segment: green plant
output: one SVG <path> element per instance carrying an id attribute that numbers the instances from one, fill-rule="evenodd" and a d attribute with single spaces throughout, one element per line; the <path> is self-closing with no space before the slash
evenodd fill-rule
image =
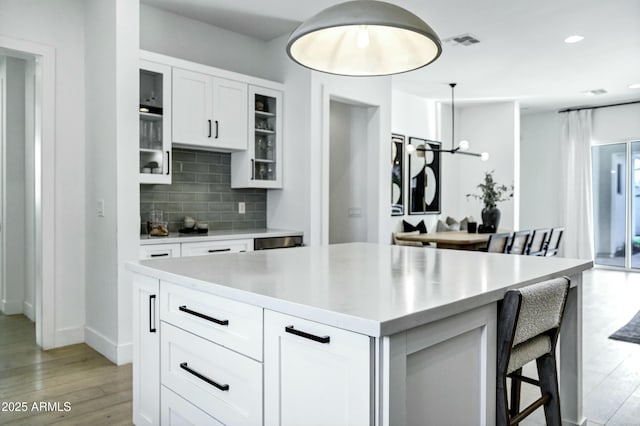
<path id="1" fill-rule="evenodd" d="M 494 169 L 490 172 L 485 172 L 484 182 L 477 185 L 477 188 L 480 188 L 482 194 L 466 194 L 467 199 L 470 197 L 478 199 L 483 201 L 485 208 L 495 208 L 498 202 L 506 201 L 513 198 L 513 194 L 514 186 L 507 187 L 507 186 L 496 182 L 493 177 Z"/>

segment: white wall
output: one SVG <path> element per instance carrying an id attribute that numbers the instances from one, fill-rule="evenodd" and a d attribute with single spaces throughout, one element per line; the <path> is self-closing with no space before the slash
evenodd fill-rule
<path id="1" fill-rule="evenodd" d="M 187 18 L 159 9 L 145 5 L 140 5 L 140 45 L 142 49 L 249 75 L 279 81 L 278 76 L 270 72 L 274 69 L 270 65 L 271 58 L 265 48 L 265 42 L 251 37 L 206 24 L 202 22 Z"/>
<path id="2" fill-rule="evenodd" d="M 366 130 L 367 124 L 367 112 L 365 108 L 351 105 L 336 101 L 330 101 L 330 138 L 329 229 L 329 244 L 366 241 L 367 191 L 367 185 L 366 178 L 368 169 L 366 160 L 368 151 Z"/>
<path id="3" fill-rule="evenodd" d="M 45 2 L 37 0 L 4 0 L 0 9 L 0 35 L 55 47 L 55 165 L 54 188 L 55 212 L 54 216 L 55 248 L 55 292 L 54 347 L 83 341 L 84 307 L 84 278 L 85 274 L 84 259 L 84 181 L 84 39 L 83 2 L 79 0 L 60 0 L 53 2 Z"/>
<path id="4" fill-rule="evenodd" d="M 139 223 L 138 167 L 137 144 L 133 143 L 138 135 L 136 114 L 138 98 L 138 48 L 137 44 L 138 24 L 138 4 L 127 0 L 91 0 L 86 2 L 85 12 L 86 26 L 86 104 L 87 108 L 86 127 L 87 144 L 85 169 L 87 177 L 86 230 L 87 263 L 86 286 L 86 342 L 113 361 L 120 364 L 131 360 L 131 278 L 124 268 L 124 262 L 137 259 Z M 97 216 L 98 201 L 104 201 L 104 217 Z"/>
<path id="5" fill-rule="evenodd" d="M 392 231 L 402 231 L 402 219 L 415 225 L 423 219 L 429 232 L 435 231 L 439 214 L 419 215 L 409 215 L 409 157 L 406 150 L 410 137 L 433 140 L 440 140 L 439 127 L 439 108 L 435 101 L 397 91 L 392 91 L 391 126 L 393 133 L 404 135 L 405 139 L 404 178 L 403 176 L 405 212 L 404 216 L 389 216 L 389 226 Z M 449 168 L 444 165 L 445 158 L 441 157 L 441 207 L 447 205 L 445 189 L 442 185 L 450 185 L 452 179 L 455 175 L 448 173 Z M 391 161 L 390 156 L 389 158 L 389 176 Z M 391 149 L 389 139 L 389 156 Z"/>
<path id="6" fill-rule="evenodd" d="M 628 141 L 636 141 L 640 140 L 640 103 L 632 104 L 613 107 L 594 109 L 592 115 L 592 139 L 594 144 Z"/>
<path id="7" fill-rule="evenodd" d="M 555 189 L 561 180 L 560 146 L 561 142 L 561 115 L 554 111 L 522 115 L 521 120 L 520 164 L 521 168 L 520 203 L 520 228 L 525 229 L 530 229 L 550 227 L 564 225 L 560 207 L 562 202 L 561 191 Z"/>
<path id="8" fill-rule="evenodd" d="M 460 180 L 458 195 L 460 202 L 460 210 L 459 215 L 472 215 L 481 223 L 481 212 L 483 205 L 481 201 L 470 198 L 465 202 L 465 195 L 469 193 L 479 193 L 477 185 L 483 181 L 485 172 L 495 171 L 494 176 L 495 182 L 509 186 L 514 183 L 515 188 L 519 188 L 520 132 L 520 116 L 518 104 L 511 102 L 499 103 L 465 107 L 460 110 L 459 128 L 456 139 L 460 140 L 467 139 L 470 143 L 470 151 L 479 153 L 485 151 L 490 154 L 489 160 L 484 162 L 475 157 L 459 158 L 460 164 L 459 170 L 464 178 Z M 496 206 L 501 210 L 502 215 L 499 227 L 506 229 L 519 229 L 519 192 L 515 191 L 514 199 L 500 203 Z"/>
<path id="9" fill-rule="evenodd" d="M 309 171 L 312 163 L 311 150 L 310 138 L 311 130 L 311 105 L 310 101 L 311 73 L 306 69 L 296 64 L 287 57 L 285 50 L 287 37 L 283 36 L 268 43 L 265 50 L 271 60 L 264 65 L 272 67 L 270 74 L 285 84 L 286 92 L 283 102 L 284 111 L 283 135 L 283 190 L 267 190 L 267 227 L 275 228 L 303 230 L 305 244 L 309 244 L 311 224 L 310 212 L 311 194 L 311 177 Z"/>
<path id="10" fill-rule="evenodd" d="M 5 285 L 1 300 L 0 310 L 8 315 L 23 313 L 25 278 L 25 165 L 25 70 L 26 64 L 24 60 L 10 57 L 4 57 L 0 66 L 0 71 L 4 84 L 4 106 L 5 116 L 3 120 L 5 124 L 5 177 L 4 186 L 5 208 L 4 227 L 3 231 L 5 235 Z"/>

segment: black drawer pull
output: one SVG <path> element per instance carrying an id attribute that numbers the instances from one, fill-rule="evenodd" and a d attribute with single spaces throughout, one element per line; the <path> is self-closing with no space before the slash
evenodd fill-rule
<path id="1" fill-rule="evenodd" d="M 219 125 L 218 120 L 215 120 L 215 137 L 213 138 L 218 139 L 219 135 Z"/>
<path id="2" fill-rule="evenodd" d="M 150 257 L 165 257 L 169 256 L 169 253 L 154 253 L 156 254 L 151 254 Z"/>
<path id="3" fill-rule="evenodd" d="M 212 122 L 211 120 L 207 120 L 208 122 L 208 138 L 211 138 L 212 134 Z"/>
<path id="4" fill-rule="evenodd" d="M 154 293 L 153 295 L 149 295 L 149 332 L 152 333 L 156 333 L 157 331 L 155 327 L 155 302 L 156 296 Z"/>
<path id="5" fill-rule="evenodd" d="M 189 367 L 186 361 L 180 364 L 180 368 L 181 368 L 200 379 L 213 386 L 223 391 L 229 391 L 230 387 L 228 384 L 221 385 Z"/>
<path id="6" fill-rule="evenodd" d="M 226 248 L 222 249 L 209 249 L 208 252 L 211 253 L 223 252 L 227 252 L 231 251 L 231 248 Z"/>
<path id="7" fill-rule="evenodd" d="M 293 329 L 295 328 L 291 325 L 292 326 L 286 326 L 285 329 L 286 332 L 289 333 L 305 338 L 325 344 L 330 342 L 330 336 L 319 336 L 308 333 L 299 330 Z"/>
<path id="8" fill-rule="evenodd" d="M 186 305 L 179 306 L 179 310 L 184 312 L 195 316 L 220 325 L 228 326 L 229 322 L 228 320 L 220 320 L 206 315 L 199 312 L 194 311 L 187 308 Z"/>

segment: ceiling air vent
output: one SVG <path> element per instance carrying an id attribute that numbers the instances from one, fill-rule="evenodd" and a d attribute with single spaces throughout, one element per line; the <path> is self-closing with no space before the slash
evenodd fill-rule
<path id="1" fill-rule="evenodd" d="M 591 90 L 587 90 L 582 92 L 584 94 L 590 96 L 606 94 L 608 92 L 604 89 L 595 89 Z"/>
<path id="2" fill-rule="evenodd" d="M 476 37 L 468 33 L 444 39 L 443 42 L 451 45 L 455 45 L 470 46 L 478 43 L 481 41 Z"/>

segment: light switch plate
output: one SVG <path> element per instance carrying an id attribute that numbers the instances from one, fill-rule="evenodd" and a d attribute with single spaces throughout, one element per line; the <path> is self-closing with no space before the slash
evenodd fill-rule
<path id="1" fill-rule="evenodd" d="M 238 205 L 238 210 L 239 214 L 245 214 L 246 209 L 245 202 L 239 202 Z"/>
<path id="2" fill-rule="evenodd" d="M 104 217 L 104 200 L 100 199 L 102 200 L 98 200 L 97 205 L 97 216 L 100 217 Z"/>

